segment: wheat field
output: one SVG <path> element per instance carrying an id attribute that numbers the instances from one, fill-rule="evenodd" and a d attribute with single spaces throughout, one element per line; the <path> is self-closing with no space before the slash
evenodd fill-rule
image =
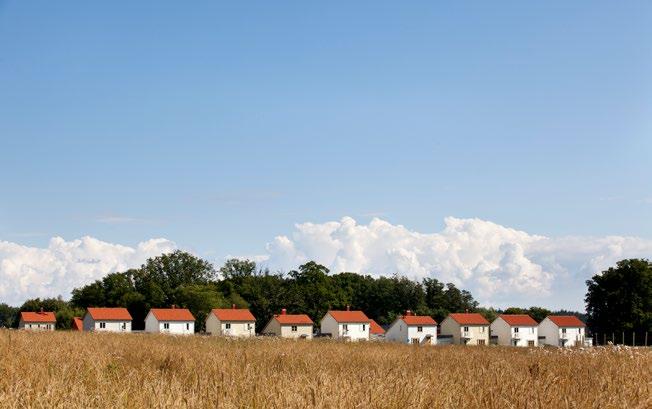
<path id="1" fill-rule="evenodd" d="M 421 347 L 374 342 L 366 343 L 341 343 L 327 340 L 297 341 L 262 338 L 242 340 L 198 336 L 184 337 L 143 334 L 106 334 L 65 332 L 39 333 L 0 329 L 0 407 L 5 408 L 300 408 L 466 408 L 652 408 L 652 354 L 651 350 L 612 347 L 574 350 L 447 346 Z"/>

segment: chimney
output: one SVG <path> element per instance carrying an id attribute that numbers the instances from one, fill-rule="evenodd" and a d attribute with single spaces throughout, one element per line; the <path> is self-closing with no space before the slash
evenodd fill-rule
<path id="1" fill-rule="evenodd" d="M 281 311 L 281 315 L 286 315 L 287 313 L 286 307 L 285 309 L 284 307 Z"/>
<path id="2" fill-rule="evenodd" d="M 236 305 L 234 304 L 232 304 L 232 309 L 236 309 Z"/>
<path id="3" fill-rule="evenodd" d="M 44 308 L 42 307 L 41 306 L 40 311 L 41 314 L 44 313 Z"/>
<path id="4" fill-rule="evenodd" d="M 350 305 L 347 305 L 346 308 L 347 311 L 350 311 Z"/>
<path id="5" fill-rule="evenodd" d="M 405 315 L 407 316 L 411 316 L 413 315 L 411 310 L 406 310 Z"/>
<path id="6" fill-rule="evenodd" d="M 466 310 L 465 308 L 465 313 L 468 313 L 469 312 L 468 307 Z"/>
<path id="7" fill-rule="evenodd" d="M 176 305 L 174 303 L 171 307 L 172 309 L 176 309 Z"/>

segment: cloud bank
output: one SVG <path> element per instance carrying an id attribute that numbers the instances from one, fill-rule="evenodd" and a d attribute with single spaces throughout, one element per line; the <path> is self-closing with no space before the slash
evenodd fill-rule
<path id="1" fill-rule="evenodd" d="M 359 224 L 348 216 L 339 221 L 297 224 L 291 234 L 278 236 L 266 245 L 266 253 L 253 258 L 272 269 L 288 271 L 312 259 L 329 267 L 332 272 L 351 271 L 378 276 L 398 273 L 413 279 L 433 277 L 471 291 L 482 304 L 499 307 L 540 305 L 555 309 L 568 308 L 582 310 L 586 279 L 624 258 L 637 257 L 652 258 L 652 240 L 633 237 L 612 236 L 598 237 L 549 237 L 528 233 L 479 219 L 446 218 L 443 230 L 433 233 L 422 233 L 376 218 L 367 224 Z M 46 248 L 29 247 L 0 240 L 0 301 L 18 305 L 28 298 L 38 297 L 69 296 L 72 289 L 100 278 L 109 273 L 139 266 L 148 258 L 177 249 L 176 243 L 163 239 L 152 239 L 131 247 L 109 243 L 90 237 L 69 241 L 57 237 L 50 240 Z"/>
<path id="2" fill-rule="evenodd" d="M 167 239 L 154 239 L 139 243 L 135 248 L 109 243 L 90 237 L 84 237 L 78 240 L 66 241 L 58 236 L 50 240 L 46 248 L 29 247 L 5 241 L 0 241 L 0 301 L 13 305 L 20 305 L 26 298 L 43 297 L 50 297 L 61 295 L 67 298 L 73 288 L 86 284 L 102 277 L 109 273 L 139 266 L 148 258 L 174 250 L 177 246 Z"/>
<path id="3" fill-rule="evenodd" d="M 451 282 L 472 292 L 483 304 L 504 307 L 512 305 L 540 305 L 556 308 L 584 309 L 583 298 L 586 290 L 585 280 L 623 258 L 636 257 L 650 257 L 652 253 L 652 241 L 634 237 L 609 236 L 605 237 L 567 237 L 553 238 L 524 232 L 479 219 L 446 218 L 444 230 L 436 233 L 420 233 L 375 217 L 368 225 L 360 225 L 352 218 L 346 217 L 341 220 L 319 224 L 309 223 L 297 224 L 291 236 L 279 236 L 267 245 L 268 258 L 266 262 L 270 268 L 287 270 L 310 260 L 315 260 L 327 266 L 334 272 L 351 271 L 379 275 L 402 274 L 412 278 L 434 277 L 445 282 Z"/>

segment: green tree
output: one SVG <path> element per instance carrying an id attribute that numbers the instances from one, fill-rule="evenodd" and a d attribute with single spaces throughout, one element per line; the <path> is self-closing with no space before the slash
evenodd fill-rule
<path id="1" fill-rule="evenodd" d="M 205 331 L 205 321 L 212 308 L 225 308 L 231 306 L 221 292 L 216 289 L 214 285 L 210 284 L 189 284 L 177 288 L 174 293 L 174 298 L 180 307 L 189 309 L 195 318 L 196 322 L 195 328 L 197 332 Z M 246 304 L 238 306 L 246 309 Z"/>
<path id="2" fill-rule="evenodd" d="M 8 305 L 4 303 L 0 303 L 0 328 L 7 328 L 16 327 L 18 322 L 18 318 L 19 308 L 13 307 Z"/>
<path id="3" fill-rule="evenodd" d="M 533 306 L 527 310 L 527 312 L 535 321 L 540 322 L 548 316 L 552 314 L 552 312 L 546 308 Z"/>
<path id="4" fill-rule="evenodd" d="M 588 290 L 585 298 L 588 323 L 590 328 L 595 332 L 603 333 L 625 331 L 652 331 L 652 264 L 649 260 L 641 259 L 629 259 L 620 261 L 613 267 L 593 276 L 591 280 L 587 281 Z"/>

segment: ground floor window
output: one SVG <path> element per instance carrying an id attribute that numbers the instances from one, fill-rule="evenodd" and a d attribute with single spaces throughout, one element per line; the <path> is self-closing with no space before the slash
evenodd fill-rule
<path id="1" fill-rule="evenodd" d="M 291 326 L 291 330 L 292 332 L 296 332 L 298 331 L 298 327 L 295 325 L 293 326 Z"/>
<path id="2" fill-rule="evenodd" d="M 480 345 L 486 345 L 485 340 L 483 339 L 479 340 L 478 340 L 477 344 Z"/>

